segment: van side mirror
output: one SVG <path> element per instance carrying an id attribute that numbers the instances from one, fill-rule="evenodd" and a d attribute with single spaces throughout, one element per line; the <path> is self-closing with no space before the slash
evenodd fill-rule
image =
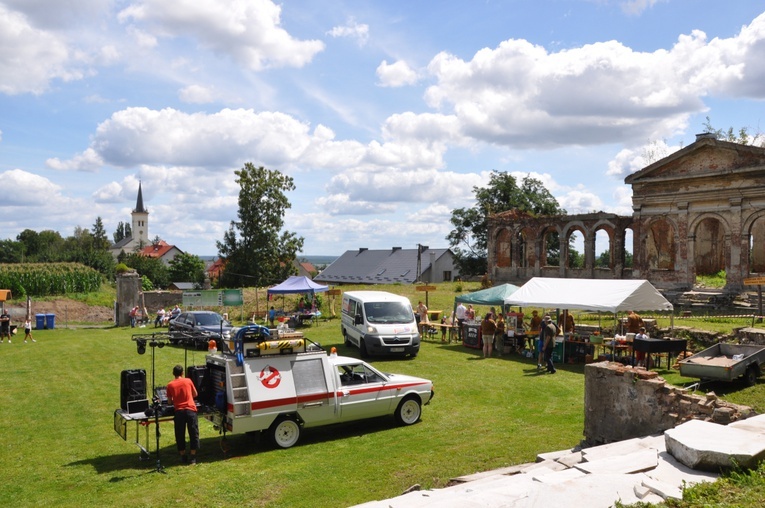
<path id="1" fill-rule="evenodd" d="M 354 323 L 356 325 L 362 325 L 363 323 L 363 317 L 360 315 L 356 315 Z"/>

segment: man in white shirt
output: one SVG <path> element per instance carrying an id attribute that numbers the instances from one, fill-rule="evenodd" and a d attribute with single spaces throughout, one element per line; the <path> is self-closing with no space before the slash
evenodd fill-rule
<path id="1" fill-rule="evenodd" d="M 466 308 L 462 302 L 460 302 L 456 309 L 455 317 L 457 322 L 458 330 L 458 335 L 460 342 L 462 339 L 462 334 L 463 324 L 465 320 L 466 316 Z"/>

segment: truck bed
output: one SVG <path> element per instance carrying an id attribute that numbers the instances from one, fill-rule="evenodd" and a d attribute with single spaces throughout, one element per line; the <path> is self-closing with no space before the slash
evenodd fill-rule
<path id="1" fill-rule="evenodd" d="M 742 345 L 719 343 L 679 362 L 681 376 L 694 377 L 705 379 L 732 381 L 744 375 L 749 367 L 755 365 L 759 370 L 759 365 L 765 362 L 765 347 L 754 345 Z"/>

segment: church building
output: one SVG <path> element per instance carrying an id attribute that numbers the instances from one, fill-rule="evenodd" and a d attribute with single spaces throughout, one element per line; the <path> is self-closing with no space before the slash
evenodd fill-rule
<path id="1" fill-rule="evenodd" d="M 156 257 L 160 259 L 167 265 L 177 255 L 183 253 L 180 249 L 161 240 L 155 245 L 149 238 L 149 212 L 145 207 L 143 201 L 141 181 L 139 184 L 135 209 L 131 212 L 131 231 L 132 235 L 124 238 L 111 246 L 109 250 L 116 260 L 122 251 L 126 254 L 137 252 L 150 257 Z"/>

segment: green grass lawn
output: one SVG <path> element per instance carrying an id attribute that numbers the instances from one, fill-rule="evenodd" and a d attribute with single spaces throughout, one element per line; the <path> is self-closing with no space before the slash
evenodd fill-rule
<path id="1" fill-rule="evenodd" d="M 5 464 L 0 502 L 4 506 L 136 506 L 186 503 L 210 506 L 345 506 L 398 495 L 413 484 L 442 488 L 452 477 L 534 460 L 538 453 L 575 446 L 583 435 L 583 368 L 561 368 L 555 376 L 537 375 L 535 363 L 517 356 L 482 360 L 474 349 L 426 341 L 417 359 L 374 361 L 380 370 L 418 375 L 434 380 L 436 395 L 432 403 L 423 408 L 422 422 L 410 427 L 397 427 L 392 417 L 305 431 L 297 446 L 283 451 L 249 436 L 228 436 L 226 444 L 208 421 L 201 420 L 202 447 L 197 467 L 181 467 L 175 452 L 171 423 L 161 425 L 160 458 L 168 474 L 154 473 L 155 460 L 139 461 L 139 448 L 121 439 L 113 429 L 113 411 L 119 407 L 120 371 L 135 368 L 151 369 L 151 350 L 138 356 L 130 329 L 59 329 L 34 332 L 38 343 L 25 345 L 18 337 L 12 345 L 0 344 L 4 367 L 0 373 L 0 436 Z M 174 363 L 184 363 L 185 351 L 173 346 L 155 350 L 156 385 L 168 383 Z M 341 354 L 356 355 L 341 344 L 338 319 L 306 329 L 306 334 L 326 347 L 337 346 Z M 188 352 L 188 364 L 204 364 L 204 352 Z M 153 426 L 150 435 L 153 451 Z"/>
<path id="2" fill-rule="evenodd" d="M 151 386 L 151 349 L 144 355 L 137 355 L 131 329 L 59 329 L 35 331 L 36 344 L 23 344 L 21 337 L 0 347 L 4 367 L 0 372 L 0 439 L 4 461 L 1 506 L 164 506 L 173 504 L 229 506 L 339 507 L 396 496 L 416 483 L 425 488 L 440 488 L 455 476 L 533 461 L 538 453 L 570 448 L 581 442 L 583 427 L 583 365 L 563 365 L 556 375 L 537 374 L 535 362 L 516 355 L 482 360 L 479 351 L 436 341 L 424 341 L 420 355 L 412 360 L 373 360 L 380 370 L 421 376 L 434 380 L 436 396 L 430 405 L 423 408 L 422 421 L 410 427 L 397 427 L 392 417 L 304 431 L 297 446 L 284 451 L 250 436 L 228 436 L 225 444 L 209 422 L 201 420 L 202 447 L 197 467 L 182 466 L 176 456 L 171 422 L 161 425 L 160 458 L 167 474 L 155 473 L 155 457 L 140 462 L 138 447 L 121 439 L 113 429 L 113 413 L 120 403 L 120 372 L 125 369 L 146 368 Z M 174 364 L 203 365 L 205 352 L 169 347 L 155 350 L 156 386 L 168 383 Z M 752 405 L 759 413 L 765 411 L 765 382 L 749 388 L 737 384 L 711 387 L 728 401 Z M 339 319 L 332 319 L 303 330 L 307 337 L 354 357 L 359 352 L 342 346 Z M 429 294 L 430 308 L 451 310 L 456 290 L 451 286 Z M 387 287 L 416 301 L 425 296 L 410 286 Z M 660 371 L 671 383 L 690 383 L 673 371 Z M 154 429 L 152 425 L 149 439 L 154 452 Z"/>

